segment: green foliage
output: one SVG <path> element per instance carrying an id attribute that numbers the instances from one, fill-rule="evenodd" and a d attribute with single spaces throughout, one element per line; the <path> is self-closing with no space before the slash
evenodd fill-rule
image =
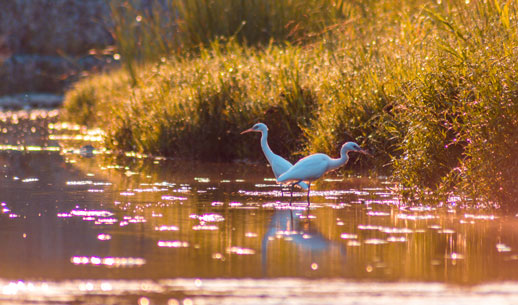
<path id="1" fill-rule="evenodd" d="M 353 159 L 350 166 L 373 168 L 380 172 L 390 172 L 401 185 L 402 194 L 410 198 L 435 197 L 442 200 L 451 192 L 477 199 L 513 202 L 518 198 L 516 189 L 518 165 L 518 68 L 517 5 L 511 1 L 408 1 L 382 0 L 365 2 L 337 10 L 345 13 L 330 12 L 335 23 L 316 35 L 306 34 L 305 44 L 275 43 L 252 47 L 250 38 L 214 28 L 214 35 L 231 36 L 211 41 L 212 34 L 191 40 L 207 44 L 195 52 L 137 65 L 132 73 L 118 71 L 81 82 L 67 95 L 65 109 L 70 118 L 95 124 L 107 131 L 107 143 L 113 148 L 165 155 L 217 160 L 244 158 L 262 159 L 257 137 L 238 133 L 259 120 L 270 126 L 271 148 L 286 157 L 319 151 L 336 156 L 343 141 L 354 140 L 370 150 L 376 158 Z M 282 40 L 290 37 L 279 38 L 270 33 L 263 36 Z M 269 40 L 261 38 L 252 41 L 263 43 Z M 243 27 L 238 33 L 247 33 Z"/>

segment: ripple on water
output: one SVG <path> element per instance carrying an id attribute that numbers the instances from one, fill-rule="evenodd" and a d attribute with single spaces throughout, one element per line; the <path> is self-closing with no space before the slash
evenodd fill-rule
<path id="1" fill-rule="evenodd" d="M 106 241 L 111 240 L 111 236 L 112 235 L 108 234 L 100 233 L 102 234 L 98 234 L 97 239 L 98 239 L 102 241 Z"/>
<path id="2" fill-rule="evenodd" d="M 358 235 L 357 234 L 343 233 L 340 235 L 342 239 L 357 239 L 358 237 Z"/>
<path id="3" fill-rule="evenodd" d="M 165 241 L 161 240 L 157 242 L 158 247 L 177 248 L 185 248 L 189 247 L 189 243 L 185 241 L 180 241 L 176 240 L 172 241 Z"/>
<path id="4" fill-rule="evenodd" d="M 359 241 L 355 240 L 350 240 L 347 242 L 347 246 L 352 247 L 357 247 L 361 246 L 361 243 Z"/>
<path id="5" fill-rule="evenodd" d="M 455 260 L 461 260 L 465 258 L 465 256 L 464 255 L 459 253 L 454 252 L 450 254 L 445 256 L 446 259 Z"/>
<path id="6" fill-rule="evenodd" d="M 75 256 L 70 259 L 71 263 L 75 265 L 84 265 L 103 266 L 116 268 L 133 267 L 138 267 L 142 266 L 146 264 L 146 260 L 142 258 L 128 257 L 103 257 L 105 258 L 94 256 L 89 257 L 87 256 Z"/>
<path id="7" fill-rule="evenodd" d="M 379 211 L 370 211 L 366 214 L 369 216 L 390 216 L 390 213 Z"/>
<path id="8" fill-rule="evenodd" d="M 27 178 L 20 180 L 24 183 L 28 183 L 35 182 L 39 181 L 39 178 Z"/>
<path id="9" fill-rule="evenodd" d="M 170 190 L 167 188 L 162 188 L 152 187 L 150 188 L 140 188 L 132 189 L 133 192 L 140 193 L 147 193 L 162 192 Z"/>
<path id="10" fill-rule="evenodd" d="M 387 238 L 387 242 L 407 242 L 407 241 L 406 237 L 396 236 L 390 236 Z"/>
<path id="11" fill-rule="evenodd" d="M 191 214 L 189 217 L 192 219 L 198 219 L 199 221 L 206 222 L 221 222 L 225 220 L 226 219 L 222 216 L 218 214 L 214 213 L 209 213 L 207 214 L 198 215 L 196 214 Z"/>
<path id="12" fill-rule="evenodd" d="M 107 279 L 52 282 L 22 281 L 0 281 L 1 296 L 6 302 L 19 303 L 58 303 L 72 303 L 83 302 L 91 304 L 101 304 L 107 300 L 122 304 L 143 302 L 144 298 L 151 304 L 186 304 L 275 304 L 286 303 L 286 296 L 290 297 L 290 303 L 303 305 L 316 304 L 327 304 L 331 305 L 346 304 L 368 305 L 376 304 L 413 303 L 426 304 L 469 304 L 473 305 L 492 304 L 516 304 L 518 300 L 517 283 L 495 283 L 479 285 L 468 289 L 461 289 L 442 283 L 355 282 L 346 280 L 280 279 L 204 279 L 176 278 L 157 281 L 147 280 L 111 280 Z M 190 297 L 177 300 L 179 292 Z M 108 299 L 103 299 L 102 296 L 112 296 Z M 134 296 L 139 296 L 138 301 Z M 131 296 L 128 300 L 125 296 Z"/>
<path id="13" fill-rule="evenodd" d="M 398 213 L 397 218 L 402 219 L 415 221 L 422 220 L 426 220 L 438 218 L 438 216 L 429 214 L 422 215 L 414 214 L 399 214 Z"/>
<path id="14" fill-rule="evenodd" d="M 144 216 L 136 215 L 134 216 L 125 216 L 123 217 L 124 221 L 128 222 L 129 223 L 143 223 L 147 222 L 147 221 Z"/>
<path id="15" fill-rule="evenodd" d="M 210 179 L 205 177 L 195 177 L 194 180 L 200 183 L 209 183 L 210 181 Z"/>
<path id="16" fill-rule="evenodd" d="M 197 231 L 214 231 L 219 230 L 219 227 L 215 225 L 196 225 L 192 227 L 192 230 Z"/>
<path id="17" fill-rule="evenodd" d="M 177 231 L 180 229 L 176 226 L 172 226 L 163 225 L 159 226 L 155 226 L 154 230 L 157 231 Z"/>
<path id="18" fill-rule="evenodd" d="M 240 207 L 243 206 L 243 203 L 234 201 L 229 203 L 229 207 L 234 208 Z"/>
<path id="19" fill-rule="evenodd" d="M 361 225 L 361 224 L 356 227 L 360 230 L 382 230 L 383 228 L 382 226 L 368 225 Z"/>
<path id="20" fill-rule="evenodd" d="M 373 245 L 380 245 L 387 244 L 387 241 L 382 239 L 379 239 L 374 238 L 370 239 L 366 239 L 364 242 L 364 244 Z"/>
<path id="21" fill-rule="evenodd" d="M 165 195 L 161 196 L 162 201 L 163 200 L 178 201 L 184 201 L 188 199 L 187 197 L 176 196 L 168 195 Z"/>
<path id="22" fill-rule="evenodd" d="M 79 180 L 77 181 L 68 181 L 67 180 L 66 185 L 72 186 L 85 185 L 92 185 L 94 182 L 90 180 Z"/>
<path id="23" fill-rule="evenodd" d="M 315 215 L 310 214 L 308 215 L 300 215 L 299 218 L 302 219 L 315 219 L 318 217 Z"/>
<path id="24" fill-rule="evenodd" d="M 511 248 L 505 244 L 501 243 L 497 243 L 499 244 L 496 244 L 496 248 L 498 252 L 511 252 Z"/>
<path id="25" fill-rule="evenodd" d="M 464 214 L 464 218 L 468 219 L 483 220 L 494 220 L 498 218 L 497 216 L 493 215 L 480 215 L 468 214 Z"/>
<path id="26" fill-rule="evenodd" d="M 244 248 L 233 246 L 234 247 L 227 248 L 227 253 L 231 254 L 242 255 L 253 255 L 256 253 L 255 250 L 252 249 Z"/>
<path id="27" fill-rule="evenodd" d="M 93 223 L 96 225 L 112 225 L 118 222 L 118 219 L 114 218 L 100 218 L 102 219 L 98 219 Z"/>
<path id="28" fill-rule="evenodd" d="M 385 227 L 381 227 L 380 230 L 381 232 L 389 234 L 410 234 L 415 232 L 414 230 L 407 228 L 386 227 Z"/>
<path id="29" fill-rule="evenodd" d="M 72 210 L 71 212 L 70 210 L 70 215 L 74 216 L 87 217 L 110 217 L 114 215 L 113 213 L 108 211 L 102 210 Z"/>

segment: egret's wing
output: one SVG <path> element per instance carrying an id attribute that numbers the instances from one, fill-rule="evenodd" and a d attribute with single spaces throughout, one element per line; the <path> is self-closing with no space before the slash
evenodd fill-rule
<path id="1" fill-rule="evenodd" d="M 278 179 L 279 182 L 304 181 L 310 181 L 315 180 L 321 177 L 326 171 L 329 157 L 323 154 L 315 154 L 300 160 L 291 168 L 285 173 L 281 175 Z"/>
<path id="2" fill-rule="evenodd" d="M 277 180 L 282 174 L 283 174 L 289 170 L 293 165 L 287 160 L 277 155 L 276 155 L 272 158 L 272 162 L 270 164 L 272 168 L 274 174 Z M 296 184 L 303 189 L 306 190 L 308 189 L 308 185 L 304 182 L 300 182 Z"/>
<path id="3" fill-rule="evenodd" d="M 271 157 L 270 164 L 272 168 L 272 170 L 275 176 L 275 178 L 277 178 L 284 173 L 289 170 L 292 166 L 290 162 L 278 155 L 275 155 Z"/>

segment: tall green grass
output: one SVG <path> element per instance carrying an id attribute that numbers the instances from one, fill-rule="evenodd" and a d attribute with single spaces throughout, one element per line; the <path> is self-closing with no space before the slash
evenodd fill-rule
<path id="1" fill-rule="evenodd" d="M 268 44 L 270 40 L 295 42 L 307 39 L 310 35 L 325 30 L 327 26 L 332 25 L 349 17 L 355 6 L 344 0 L 310 0 L 306 1 L 288 0 L 252 0 L 248 1 L 234 0 L 215 1 L 205 0 L 177 0 L 179 32 L 184 43 L 190 45 L 206 44 L 218 37 L 234 37 L 238 42 L 248 44 Z"/>
<path id="2" fill-rule="evenodd" d="M 65 113 L 68 118 L 102 127 L 108 132 L 107 145 L 113 148 L 173 156 L 218 160 L 245 158 L 261 158 L 256 137 L 239 135 L 240 131 L 261 120 L 270 126 L 272 148 L 279 153 L 294 158 L 317 150 L 336 157 L 339 145 L 353 139 L 374 153 L 376 158 L 353 160 L 350 166 L 367 168 L 391 174 L 401 185 L 402 194 L 410 198 L 436 197 L 441 201 L 451 192 L 477 199 L 514 203 L 518 154 L 518 91 L 517 4 L 511 1 L 405 1 L 384 0 L 363 2 L 339 10 L 348 12 L 323 29 L 306 35 L 305 43 L 288 42 L 286 37 L 251 47 L 249 40 L 223 31 L 226 38 L 207 41 L 194 52 L 136 65 L 133 76 L 126 71 L 118 71 L 88 79 L 77 84 L 66 96 Z M 207 19 L 200 12 L 199 22 Z"/>
<path id="3" fill-rule="evenodd" d="M 327 29 L 327 27 L 348 18 L 357 5 L 351 4 L 343 0 L 310 0 L 306 1 L 290 0 L 179 0 L 107 0 L 112 16 L 111 32 L 116 42 L 116 49 L 129 73 L 135 82 L 135 65 L 139 63 L 159 60 L 162 56 L 174 53 L 184 55 L 189 52 L 198 50 L 199 46 L 206 46 L 216 39 L 231 38 L 245 45 L 265 45 L 272 41 L 297 43 L 309 40 L 314 36 Z"/>

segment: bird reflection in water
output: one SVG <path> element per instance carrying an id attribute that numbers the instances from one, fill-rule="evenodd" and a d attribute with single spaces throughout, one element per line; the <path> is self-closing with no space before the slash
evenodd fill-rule
<path id="1" fill-rule="evenodd" d="M 276 210 L 269 224 L 268 229 L 262 240 L 262 260 L 263 272 L 266 276 L 268 261 L 268 248 L 272 247 L 274 239 L 281 238 L 297 246 L 304 256 L 315 257 L 334 248 L 338 248 L 339 252 L 344 260 L 346 256 L 346 248 L 342 244 L 331 241 L 320 233 L 312 222 L 313 219 L 309 213 L 309 208 L 304 210 L 291 208 L 287 209 Z"/>

